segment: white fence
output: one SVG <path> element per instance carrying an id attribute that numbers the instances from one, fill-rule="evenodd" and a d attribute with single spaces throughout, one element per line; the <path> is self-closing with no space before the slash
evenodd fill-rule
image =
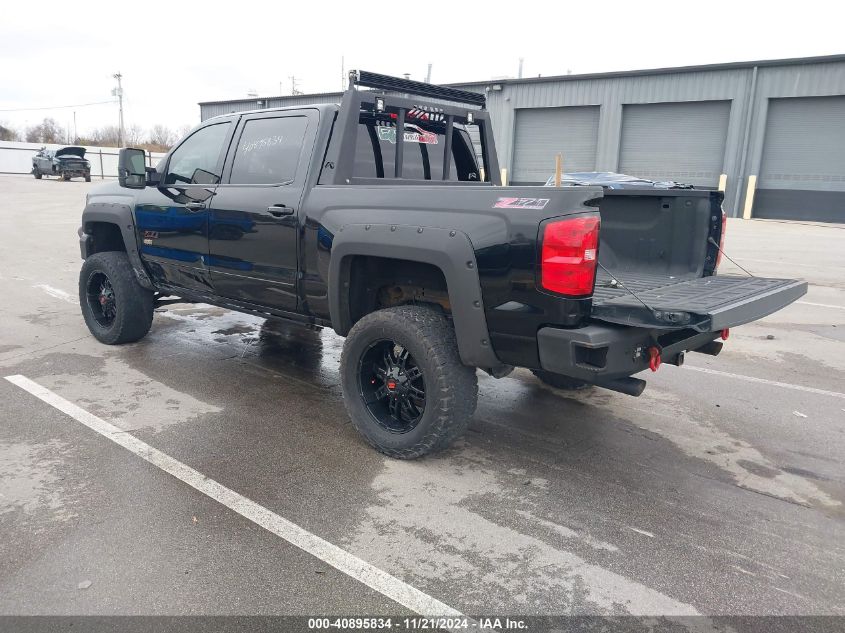
<path id="1" fill-rule="evenodd" d="M 2 141 L 0 145 L 0 173 L 9 174 L 27 174 L 32 172 L 32 158 L 44 146 L 52 150 L 59 149 L 67 145 L 14 142 Z M 110 147 L 96 147 L 86 146 L 86 158 L 91 164 L 91 174 L 93 178 L 117 177 L 118 148 Z M 154 167 L 166 154 L 155 152 L 147 152 L 147 164 Z"/>

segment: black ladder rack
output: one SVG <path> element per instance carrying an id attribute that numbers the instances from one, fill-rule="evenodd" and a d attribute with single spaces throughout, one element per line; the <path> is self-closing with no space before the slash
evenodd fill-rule
<path id="1" fill-rule="evenodd" d="M 486 98 L 484 94 L 475 93 L 458 89 L 447 87 L 374 73 L 369 71 L 353 70 L 350 74 L 350 83 L 357 86 L 374 88 L 457 102 L 477 106 L 484 109 L 486 105 Z"/>

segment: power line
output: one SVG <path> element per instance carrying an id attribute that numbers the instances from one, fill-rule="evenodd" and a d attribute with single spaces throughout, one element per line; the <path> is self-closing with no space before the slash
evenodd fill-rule
<path id="1" fill-rule="evenodd" d="M 118 102 L 115 100 L 108 100 L 106 101 L 95 102 L 80 104 L 76 104 L 44 107 L 26 108 L 4 109 L 0 109 L 0 112 L 16 112 L 25 111 L 48 110 L 90 106 Z"/>

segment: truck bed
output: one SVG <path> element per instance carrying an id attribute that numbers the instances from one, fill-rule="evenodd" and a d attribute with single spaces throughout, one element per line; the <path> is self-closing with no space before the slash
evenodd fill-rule
<path id="1" fill-rule="evenodd" d="M 702 190 L 627 189 L 606 191 L 600 202 L 601 223 L 599 260 L 591 314 L 594 319 L 617 324 L 667 329 L 691 328 L 700 331 L 717 331 L 761 318 L 789 304 L 806 292 L 806 283 L 801 281 L 752 277 L 714 275 L 716 249 L 707 240 L 721 220 L 722 193 Z"/>

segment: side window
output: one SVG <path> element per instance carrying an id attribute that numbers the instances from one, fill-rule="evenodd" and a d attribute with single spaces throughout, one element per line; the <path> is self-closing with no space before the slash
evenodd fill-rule
<path id="1" fill-rule="evenodd" d="M 306 116 L 286 116 L 286 117 L 251 119 L 246 122 L 240 137 L 234 157 L 229 184 L 283 184 L 292 182 L 296 176 L 308 122 Z"/>
<path id="2" fill-rule="evenodd" d="M 224 149 L 223 145 L 229 130 L 231 122 L 225 122 L 200 129 L 186 139 L 174 152 L 171 156 L 164 184 L 177 184 L 181 183 L 198 184 L 216 184 L 220 178 L 219 166 L 221 153 Z"/>

